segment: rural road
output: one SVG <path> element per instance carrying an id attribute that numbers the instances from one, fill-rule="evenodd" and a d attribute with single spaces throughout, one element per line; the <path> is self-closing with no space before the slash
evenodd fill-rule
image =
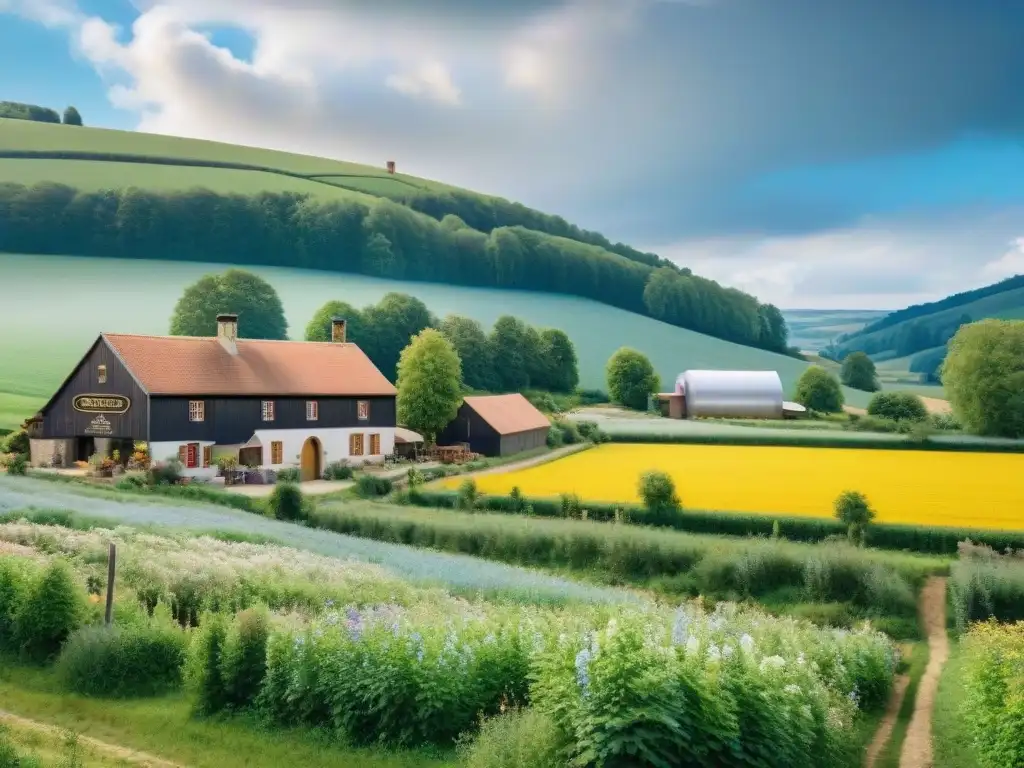
<path id="1" fill-rule="evenodd" d="M 921 611 L 928 638 L 929 658 L 927 666 L 919 684 L 913 714 L 902 747 L 899 764 L 900 768 L 933 768 L 933 753 L 931 719 L 941 671 L 948 658 L 949 647 L 946 623 L 946 579 L 942 577 L 931 577 L 922 591 Z"/>
<path id="2" fill-rule="evenodd" d="M 79 734 L 78 742 L 108 757 L 134 765 L 145 766 L 152 768 L 185 768 L 182 765 L 148 754 Z M 64 729 L 55 726 L 24 718 L 9 712 L 0 710 L 0 722 L 21 730 L 35 730 L 58 740 L 63 738 Z"/>

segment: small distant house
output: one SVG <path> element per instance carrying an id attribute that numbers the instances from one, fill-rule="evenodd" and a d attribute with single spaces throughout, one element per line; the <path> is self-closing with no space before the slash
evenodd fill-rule
<path id="1" fill-rule="evenodd" d="M 387 161 L 386 165 L 386 169 L 389 174 L 395 174 L 396 170 L 396 165 L 395 161 Z"/>
<path id="2" fill-rule="evenodd" d="M 456 416 L 437 437 L 437 445 L 448 445 L 456 443 L 468 443 L 471 451 L 487 456 L 506 456 L 544 446 L 551 425 L 549 419 L 519 393 L 502 395 L 476 396 L 466 397 Z"/>
<path id="3" fill-rule="evenodd" d="M 147 441 L 154 462 L 179 457 L 187 477 L 215 477 L 217 457 L 234 456 L 241 464 L 272 470 L 298 466 L 304 480 L 320 478 L 327 463 L 344 460 L 355 464 L 382 460 L 394 452 L 396 421 L 396 389 L 357 345 L 345 341 L 345 319 L 333 319 L 331 342 L 274 341 L 237 339 L 237 315 L 220 315 L 217 337 L 186 337 L 101 334 L 37 417 L 30 437 L 32 464 L 65 466 L 88 459 L 93 453 L 130 455 L 134 441 Z"/>

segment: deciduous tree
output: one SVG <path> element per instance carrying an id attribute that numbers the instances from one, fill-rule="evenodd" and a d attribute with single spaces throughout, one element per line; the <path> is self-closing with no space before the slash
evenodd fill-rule
<path id="1" fill-rule="evenodd" d="M 875 392 L 880 388 L 878 383 L 876 367 L 872 359 L 865 352 L 857 351 L 849 354 L 843 361 L 840 375 L 843 384 L 852 388 L 868 392 Z"/>
<path id="2" fill-rule="evenodd" d="M 796 401 L 810 410 L 825 413 L 835 413 L 841 411 L 844 403 L 844 397 L 839 383 L 835 376 L 819 366 L 811 366 L 804 373 L 798 381 L 794 397 Z"/>
<path id="3" fill-rule="evenodd" d="M 608 361 L 606 369 L 606 377 L 609 394 L 613 401 L 629 408 L 643 411 L 647 408 L 649 396 L 658 393 L 660 380 L 648 358 L 638 351 L 630 348 L 623 347 L 616 351 Z"/>
<path id="4" fill-rule="evenodd" d="M 64 110 L 63 117 L 63 124 L 75 126 L 83 126 L 83 120 L 78 110 L 73 106 L 69 106 Z"/>
<path id="5" fill-rule="evenodd" d="M 455 349 L 439 330 L 428 328 L 418 333 L 402 352 L 398 366 L 397 389 L 398 422 L 421 434 L 429 442 L 433 442 L 438 434 L 456 415 L 462 400 L 461 381 L 461 363 Z"/>
<path id="6" fill-rule="evenodd" d="M 217 330 L 216 317 L 222 313 L 238 314 L 238 334 L 240 338 L 287 340 L 287 324 L 279 296 L 268 282 L 249 272 L 237 269 L 230 269 L 221 275 L 206 275 L 186 289 L 176 305 L 171 320 L 170 335 L 189 336 L 214 336 Z"/>
<path id="7" fill-rule="evenodd" d="M 456 351 L 461 361 L 463 382 L 470 389 L 487 391 L 496 388 L 494 361 L 491 346 L 485 333 L 479 322 L 470 318 L 456 315 L 448 315 L 441 324 L 440 330 Z"/>

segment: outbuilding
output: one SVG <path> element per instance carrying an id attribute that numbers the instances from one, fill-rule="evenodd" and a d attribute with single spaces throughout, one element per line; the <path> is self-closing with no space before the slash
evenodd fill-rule
<path id="1" fill-rule="evenodd" d="M 740 371 L 688 370 L 678 376 L 674 392 L 659 395 L 663 413 L 672 418 L 693 418 L 702 417 L 725 418 L 784 419 L 784 395 L 782 383 L 777 371 Z"/>
<path id="2" fill-rule="evenodd" d="M 345 319 L 334 319 L 331 342 L 247 340 L 237 339 L 237 315 L 220 315 L 217 337 L 184 337 L 101 334 L 39 414 L 29 433 L 33 466 L 67 466 L 98 453 L 106 457 L 116 450 L 127 459 L 135 442 L 146 442 L 154 462 L 179 458 L 186 476 L 211 478 L 217 475 L 216 460 L 222 456 L 235 457 L 239 463 L 265 469 L 300 468 L 303 480 L 320 478 L 327 463 L 344 460 L 354 463 L 382 460 L 394 451 L 396 420 L 396 389 L 357 345 L 345 342 Z"/>
<path id="3" fill-rule="evenodd" d="M 471 451 L 487 456 L 507 456 L 545 446 L 551 424 L 548 418 L 519 393 L 512 394 L 466 397 L 456 416 L 437 437 L 437 445 L 447 445 L 457 443 L 468 443 Z"/>

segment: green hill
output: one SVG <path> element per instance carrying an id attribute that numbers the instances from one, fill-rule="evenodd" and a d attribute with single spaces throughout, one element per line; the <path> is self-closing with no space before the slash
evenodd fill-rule
<path id="1" fill-rule="evenodd" d="M 404 280 L 565 294 L 590 299 L 729 341 L 781 353 L 787 351 L 785 324 L 778 310 L 747 294 L 699 277 L 669 262 L 516 203 L 424 179 L 372 167 L 304 155 L 166 136 L 0 119 L 0 252 L 298 267 Z"/>
<path id="2" fill-rule="evenodd" d="M 9 428 L 36 409 L 51 394 L 97 334 L 104 331 L 166 334 L 173 307 L 185 286 L 207 272 L 223 270 L 223 265 L 61 257 L 0 255 L 0 272 L 4 277 L 3 310 L 11 330 L 0 345 L 0 425 Z M 673 386 L 676 374 L 688 368 L 777 369 L 789 392 L 808 363 L 783 355 L 734 344 L 580 298 L 526 292 L 395 281 L 355 275 L 327 274 L 313 271 L 257 267 L 252 270 L 269 280 L 280 294 L 293 338 L 300 338 L 311 315 L 327 300 L 340 299 L 359 307 L 376 302 L 388 291 L 406 292 L 421 298 L 437 316 L 455 313 L 475 318 L 488 328 L 500 314 L 515 314 L 535 325 L 562 328 L 575 344 L 580 362 L 581 387 L 604 388 L 604 367 L 609 356 L 620 346 L 628 345 L 649 354 L 666 387 Z M 848 403 L 864 407 L 869 395 L 846 389 Z"/>

